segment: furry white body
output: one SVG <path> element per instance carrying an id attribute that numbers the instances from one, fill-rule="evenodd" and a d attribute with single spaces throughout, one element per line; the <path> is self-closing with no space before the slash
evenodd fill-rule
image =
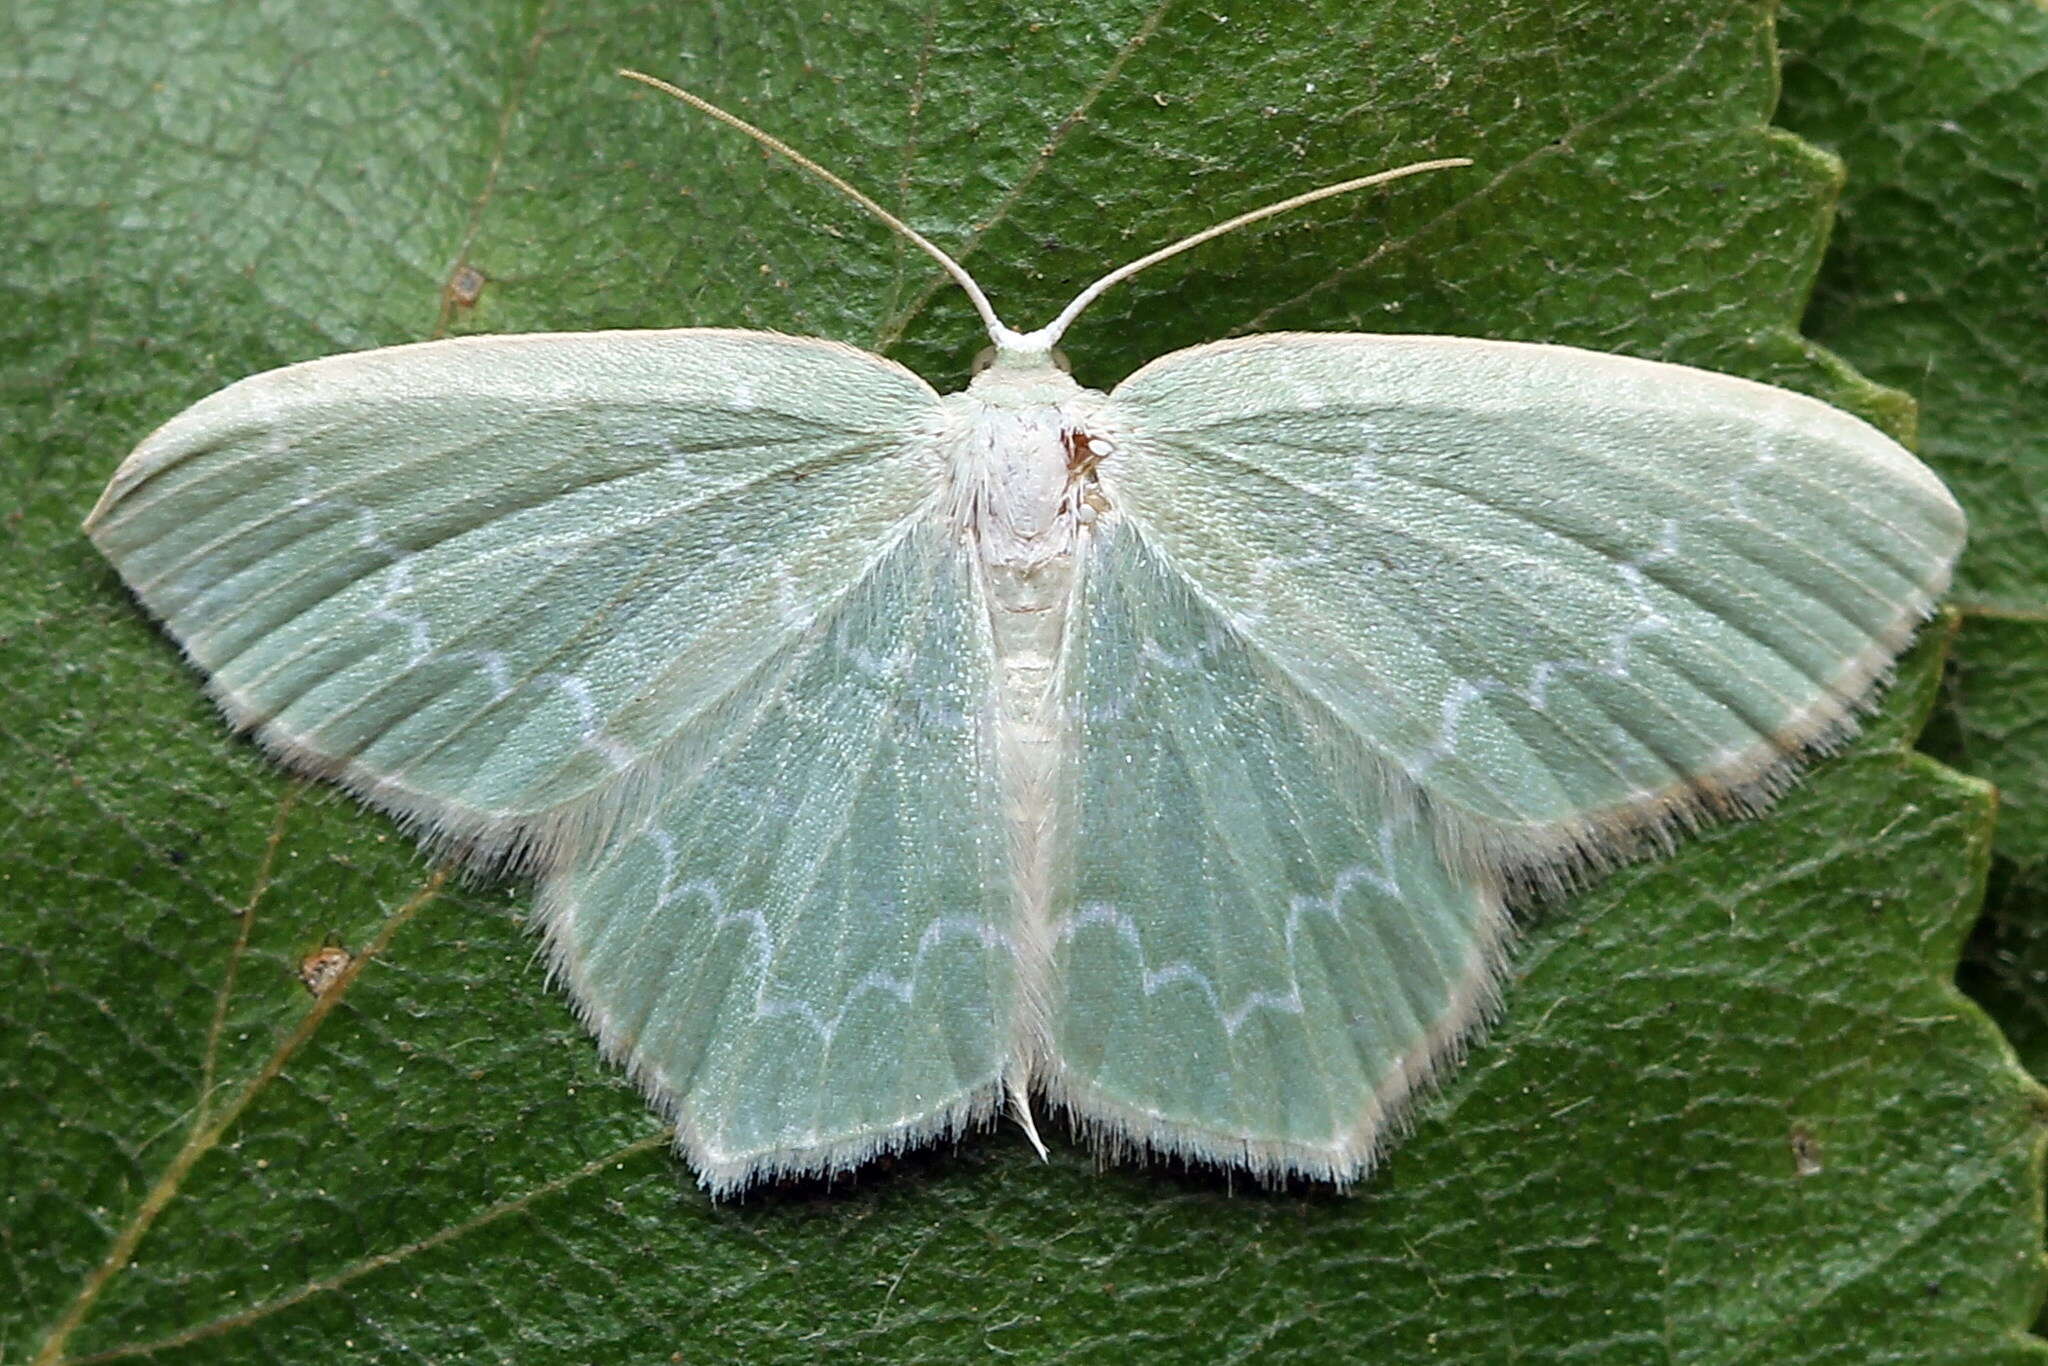
<path id="1" fill-rule="evenodd" d="M 975 560 L 989 615 L 997 688 L 993 710 L 1007 844 L 1014 876 L 1020 989 L 1011 1008 L 1010 1059 L 1005 1082 L 1015 1112 L 1037 1140 L 1029 1114 L 1028 1090 L 1045 1048 L 1046 978 L 1052 966 L 1054 871 L 1073 830 L 1062 818 L 1062 769 L 1072 761 L 1078 736 L 1060 693 L 1060 670 L 1080 583 L 1080 543 L 1096 519 L 1082 520 L 1094 472 L 1077 467 L 1075 448 L 1108 396 L 1082 388 L 1041 353 L 1021 358 L 1002 353 L 963 393 L 944 400 L 942 508 L 949 528 Z"/>

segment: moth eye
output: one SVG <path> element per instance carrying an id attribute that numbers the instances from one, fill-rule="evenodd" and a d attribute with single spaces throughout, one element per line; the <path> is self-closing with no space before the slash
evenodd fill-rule
<path id="1" fill-rule="evenodd" d="M 1057 369 L 1063 373 L 1071 374 L 1072 370 L 1071 361 L 1064 351 L 1054 347 L 1050 352 L 1050 358 Z"/>

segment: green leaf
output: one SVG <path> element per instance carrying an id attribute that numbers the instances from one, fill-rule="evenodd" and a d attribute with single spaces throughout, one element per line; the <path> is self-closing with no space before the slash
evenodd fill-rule
<path id="1" fill-rule="evenodd" d="M 2048 279 L 2040 268 L 2048 245 L 2048 171 L 2039 152 L 2048 121 L 2048 11 L 2023 0 L 1932 7 L 1907 0 L 1800 0 L 1785 14 L 1786 97 L 1782 123 L 1846 159 L 1850 169 L 1838 224 L 1808 323 L 1809 331 L 1877 379 L 1911 390 L 1922 404 L 1920 447 L 1973 514 L 1972 543 L 1959 576 L 1957 599 L 1976 610 L 2038 614 L 2048 601 L 2048 547 L 2039 535 L 2048 504 L 2042 468 L 2048 413 L 2039 391 L 2048 359 Z"/>
<path id="2" fill-rule="evenodd" d="M 0 864 L 0 1354 L 57 1361 L 595 1360 L 1180 1356 L 1273 1360 L 2038 1362 L 2040 1105 L 1991 1026 L 1946 984 L 1989 861 L 1990 794 L 1907 749 L 1933 698 L 1946 632 L 1929 632 L 1871 735 L 1762 821 L 1720 829 L 1570 902 L 1536 908 L 1501 1023 L 1361 1190 L 1266 1192 L 1179 1168 L 1097 1167 L 1069 1143 L 1040 1165 L 1012 1128 L 876 1167 L 853 1180 L 710 1206 L 544 980 L 518 919 L 524 889 L 444 885 L 389 826 L 330 790 L 286 780 L 216 722 L 191 677 L 74 529 L 100 484 L 141 433 L 223 382 L 294 359 L 451 332 L 690 324 L 770 326 L 880 346 L 949 385 L 981 344 L 967 306 L 919 257 L 752 146 L 609 73 L 629 63 L 681 81 L 794 139 L 966 258 L 1014 326 L 1036 326 L 1086 277 L 1229 213 L 1343 176 L 1432 155 L 1472 154 L 1483 165 L 1314 209 L 1195 252 L 1113 294 L 1069 339 L 1079 374 L 1102 385 L 1168 348 L 1248 328 L 1358 328 L 1540 338 L 1704 363 L 1805 388 L 1899 427 L 1910 413 L 1793 330 L 1822 251 L 1838 166 L 1770 125 L 1775 60 L 1762 4 L 1161 5 L 650 7 L 527 4 L 97 6 L 17 0 L 0 15 L 5 234 L 0 236 L 0 508 L 13 554 L 0 583 L 0 801 L 17 853 Z M 298 974 L 321 957 L 348 968 L 317 997 Z"/>
<path id="3" fill-rule="evenodd" d="M 1786 95 L 1781 122 L 1844 157 L 1851 168 L 1838 227 L 1808 320 L 1809 330 L 1868 374 L 1912 390 L 1921 401 L 1920 452 L 1948 478 L 1974 522 L 1956 593 L 1964 615 L 1943 716 L 1933 732 L 1936 753 L 1999 787 L 1998 864 L 1988 914 L 1966 965 L 1965 981 L 1995 1011 L 2037 1076 L 2048 1072 L 2048 707 L 2048 398 L 2048 183 L 2040 150 L 2048 140 L 2048 12 L 2029 0 L 1932 7 L 1909 0 L 1801 0 L 1785 15 Z"/>

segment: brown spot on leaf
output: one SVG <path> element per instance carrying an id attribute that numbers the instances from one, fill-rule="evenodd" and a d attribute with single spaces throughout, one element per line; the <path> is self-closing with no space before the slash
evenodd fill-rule
<path id="1" fill-rule="evenodd" d="M 1797 1174 L 1801 1177 L 1808 1177 L 1819 1174 L 1823 1169 L 1819 1144 L 1812 1132 L 1802 1125 L 1794 1125 L 1789 1136 L 1789 1142 Z"/>
<path id="2" fill-rule="evenodd" d="M 335 985 L 353 962 L 353 955 L 338 946 L 328 945 L 306 956 L 300 961 L 298 975 L 308 992 L 317 997 L 323 994 Z"/>
<path id="3" fill-rule="evenodd" d="M 479 300 L 488 280 L 484 273 L 469 264 L 465 263 L 458 266 L 451 275 L 444 289 L 446 303 L 451 307 L 464 309 L 474 307 Z"/>

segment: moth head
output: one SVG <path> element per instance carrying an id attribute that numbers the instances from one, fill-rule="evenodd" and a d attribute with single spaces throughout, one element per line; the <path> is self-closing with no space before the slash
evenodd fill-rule
<path id="1" fill-rule="evenodd" d="M 970 371 L 971 376 L 979 376 L 990 369 L 1003 352 L 994 342 L 978 351 L 972 361 Z M 1053 367 L 1061 373 L 1070 375 L 1072 371 L 1071 361 L 1063 350 L 1056 347 L 1049 349 L 1047 354 Z"/>
<path id="2" fill-rule="evenodd" d="M 984 403 L 998 408 L 1022 408 L 1064 405 L 1081 394 L 1083 389 L 1072 377 L 1065 356 L 1051 348 L 1021 349 L 997 345 L 986 348 L 976 359 L 975 372 L 967 391 Z"/>

